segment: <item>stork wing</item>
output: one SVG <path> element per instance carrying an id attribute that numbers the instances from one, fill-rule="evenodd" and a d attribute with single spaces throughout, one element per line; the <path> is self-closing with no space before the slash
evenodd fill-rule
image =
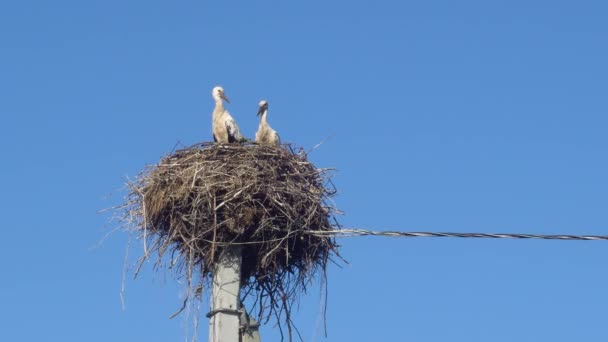
<path id="1" fill-rule="evenodd" d="M 279 145 L 280 145 L 281 141 L 280 137 L 278 133 L 278 132 L 275 131 L 274 133 L 276 138 L 276 144 Z"/>
<path id="2" fill-rule="evenodd" d="M 239 142 L 243 140 L 240 130 L 238 126 L 234 120 L 230 116 L 225 122 L 226 127 L 228 134 L 228 138 L 229 142 Z"/>

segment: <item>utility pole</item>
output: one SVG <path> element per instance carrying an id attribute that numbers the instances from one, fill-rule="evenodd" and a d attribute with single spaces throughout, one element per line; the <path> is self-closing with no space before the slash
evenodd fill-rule
<path id="1" fill-rule="evenodd" d="M 213 275 L 212 294 L 209 327 L 209 342 L 240 342 L 240 314 L 239 297 L 241 281 L 240 277 L 241 273 L 242 251 L 240 246 L 229 246 L 220 254 L 213 271 Z"/>

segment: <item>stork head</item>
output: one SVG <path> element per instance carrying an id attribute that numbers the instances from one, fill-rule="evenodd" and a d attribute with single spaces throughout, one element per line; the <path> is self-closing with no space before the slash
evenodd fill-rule
<path id="1" fill-rule="evenodd" d="M 220 86 L 217 86 L 213 88 L 212 93 L 213 98 L 217 101 L 221 100 L 222 99 L 229 103 L 230 103 L 230 101 L 224 93 L 224 89 Z"/>
<path id="2" fill-rule="evenodd" d="M 266 100 L 262 100 L 259 102 L 259 106 L 258 110 L 257 115 L 260 116 L 268 109 L 268 102 Z"/>

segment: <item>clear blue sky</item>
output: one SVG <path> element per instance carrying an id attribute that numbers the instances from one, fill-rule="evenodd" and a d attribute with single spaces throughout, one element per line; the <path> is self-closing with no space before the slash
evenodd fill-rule
<path id="1" fill-rule="evenodd" d="M 126 311 L 121 310 L 119 295 L 127 235 L 117 232 L 97 248 L 98 241 L 113 227 L 96 211 L 120 203 L 125 176 L 132 177 L 179 142 L 187 144 L 210 139 L 211 87 L 222 84 L 233 103 L 228 107 L 246 135 L 253 136 L 257 125 L 256 106 L 261 97 L 270 100 L 270 121 L 285 140 L 309 148 L 331 136 L 311 157 L 319 167 L 337 167 L 338 205 L 345 211 L 344 226 L 388 230 L 608 234 L 608 19 L 608 5 L 603 1 L 177 1 L 5 1 L 0 4 L 0 110 L 2 247 L 0 251 L 3 266 L 0 287 L 0 341 L 183 341 L 188 323 L 184 318 L 167 319 L 180 305 L 180 288 L 169 274 L 155 274 L 148 266 L 139 280 L 126 282 Z M 328 339 L 318 329 L 320 298 L 318 288 L 302 298 L 296 320 L 305 341 L 413 341 L 421 342 L 608 341 L 608 242 L 583 242 L 488 240 L 353 238 L 339 240 L 350 265 L 329 270 Z M 277 331 L 268 325 L 261 330 L 265 341 L 277 341 Z M 208 331 L 204 317 L 198 334 L 204 342 Z M 143 250 L 134 243 L 131 260 Z"/>

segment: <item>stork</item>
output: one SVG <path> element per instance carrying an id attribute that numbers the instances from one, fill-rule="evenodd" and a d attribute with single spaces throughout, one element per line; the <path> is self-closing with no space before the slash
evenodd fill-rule
<path id="1" fill-rule="evenodd" d="M 212 129 L 213 137 L 215 142 L 224 143 L 242 142 L 244 140 L 241 134 L 238 126 L 235 121 L 229 113 L 224 107 L 223 100 L 230 103 L 229 99 L 226 96 L 222 87 L 217 86 L 212 89 L 212 95 L 215 101 L 215 107 L 212 114 Z"/>
<path id="2" fill-rule="evenodd" d="M 268 106 L 268 102 L 265 100 L 261 100 L 259 103 L 259 107 L 257 115 L 260 116 L 260 122 L 259 127 L 256 133 L 256 142 L 260 144 L 276 145 L 280 145 L 280 140 L 279 136 L 277 132 L 271 128 L 267 121 Z"/>

